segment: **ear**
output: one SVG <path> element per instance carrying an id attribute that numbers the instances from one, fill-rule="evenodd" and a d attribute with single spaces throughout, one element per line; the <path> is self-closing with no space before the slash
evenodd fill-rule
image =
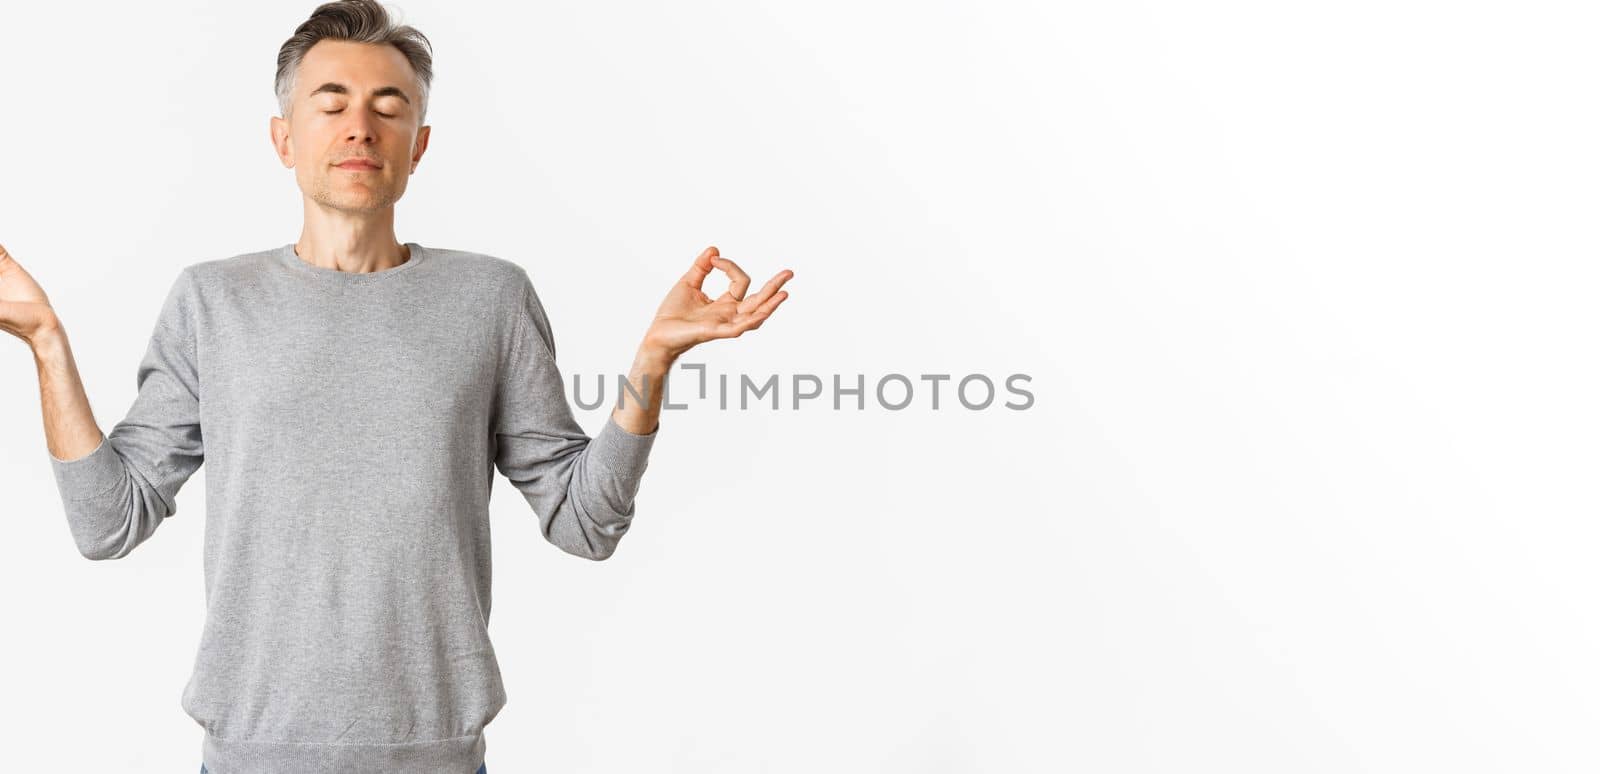
<path id="1" fill-rule="evenodd" d="M 431 132 L 431 126 L 426 125 L 419 128 L 415 145 L 414 146 L 411 162 L 411 172 L 414 173 L 422 157 L 426 150 Z"/>
<path id="2" fill-rule="evenodd" d="M 294 160 L 292 142 L 290 138 L 289 125 L 288 120 L 274 115 L 270 120 L 270 125 L 269 129 L 272 143 L 281 163 L 286 168 L 294 168 Z"/>

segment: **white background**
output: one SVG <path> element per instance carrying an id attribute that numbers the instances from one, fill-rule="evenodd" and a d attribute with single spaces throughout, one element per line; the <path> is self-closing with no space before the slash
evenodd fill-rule
<path id="1" fill-rule="evenodd" d="M 535 517 L 503 478 L 496 481 L 493 635 L 510 699 L 487 731 L 490 772 L 1571 772 L 1600 770 L 1596 444 L 1597 19 L 1585 3 L 743 2 L 713 3 L 405 3 L 399 7 L 436 47 L 431 146 L 396 211 L 399 239 L 499 255 L 527 267 L 548 307 L 568 376 L 623 371 L 657 302 L 702 247 L 713 243 L 757 279 L 791 268 L 790 299 L 762 329 L 690 352 L 714 374 L 950 374 L 1032 375 L 1033 408 L 964 410 L 946 394 L 903 410 L 802 408 L 666 412 L 632 530 L 612 560 L 593 564 L 541 542 Z M 0 239 L 44 285 L 65 321 L 100 425 L 108 430 L 132 403 L 136 369 L 164 293 L 183 265 L 281 245 L 299 237 L 301 195 L 267 141 L 276 50 L 315 3 L 123 3 L 7 4 L 0 16 Z M 50 475 L 30 353 L 10 338 L 0 420 L 5 769 L 167 773 L 198 770 L 201 730 L 178 705 L 202 627 L 203 468 L 181 493 L 179 514 L 125 560 L 94 563 L 77 555 Z"/>

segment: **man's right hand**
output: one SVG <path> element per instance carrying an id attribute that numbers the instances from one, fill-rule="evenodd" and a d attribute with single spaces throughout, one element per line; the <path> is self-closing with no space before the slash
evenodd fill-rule
<path id="1" fill-rule="evenodd" d="M 93 416 L 66 334 L 44 292 L 31 275 L 0 245 L 0 328 L 28 343 L 32 349 L 39 376 L 46 439 L 50 454 L 58 461 L 73 461 L 84 457 L 95 450 L 105 437 Z"/>
<path id="2" fill-rule="evenodd" d="M 42 333 L 47 333 L 59 327 L 59 321 L 44 291 L 25 269 L 8 252 L 4 247 L 0 245 L 0 328 L 20 338 L 32 346 Z"/>

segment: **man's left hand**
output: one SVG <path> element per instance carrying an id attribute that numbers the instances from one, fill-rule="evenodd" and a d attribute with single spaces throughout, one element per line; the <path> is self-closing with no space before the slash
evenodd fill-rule
<path id="1" fill-rule="evenodd" d="M 746 297 L 745 293 L 750 284 L 750 277 L 734 262 L 720 256 L 717 248 L 713 245 L 702 252 L 665 298 L 644 338 L 644 346 L 669 363 L 697 344 L 713 339 L 738 337 L 746 331 L 758 328 L 789 295 L 778 289 L 795 273 L 786 269 L 778 273 L 756 294 Z M 703 282 L 714 268 L 729 275 L 730 285 L 726 292 L 714 300 L 701 290 Z"/>

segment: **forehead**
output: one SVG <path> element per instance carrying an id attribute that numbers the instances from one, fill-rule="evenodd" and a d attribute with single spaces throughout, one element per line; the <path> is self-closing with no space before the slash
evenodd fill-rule
<path id="1" fill-rule="evenodd" d="M 392 85 L 400 87 L 409 94 L 415 95 L 415 72 L 406 58 L 396 47 L 386 44 L 372 44 L 347 41 L 323 40 L 313 45 L 303 57 L 296 78 L 296 91 L 304 95 L 328 81 L 346 84 L 356 93 L 364 93 L 373 88 Z"/>

